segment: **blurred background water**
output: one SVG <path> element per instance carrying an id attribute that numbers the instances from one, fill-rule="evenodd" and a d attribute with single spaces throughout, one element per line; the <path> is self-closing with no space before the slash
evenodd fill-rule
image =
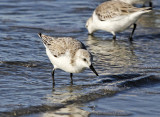
<path id="1" fill-rule="evenodd" d="M 87 30 L 85 28 L 85 23 L 97 5 L 105 1 L 106 0 L 33 0 L 1 0 L 0 3 L 0 83 L 0 117 L 11 117 L 15 116 L 28 117 L 36 117 L 71 116 L 80 117 L 89 116 L 93 117 L 118 116 L 139 116 L 158 117 L 160 114 L 159 108 L 160 108 L 159 100 L 160 92 L 160 29 L 160 0 L 153 0 L 153 10 L 152 12 L 141 17 L 137 22 L 138 26 L 135 32 L 134 39 L 132 43 L 127 39 L 132 29 L 129 29 L 122 33 L 118 34 L 117 41 L 112 41 L 112 35 L 106 32 L 99 31 L 93 36 L 88 36 Z M 97 77 L 88 69 L 81 73 L 73 75 L 74 85 L 70 85 L 69 73 L 56 69 L 55 76 L 56 87 L 52 88 L 52 83 L 51 72 L 53 67 L 45 53 L 45 49 L 40 39 L 36 34 L 40 32 L 52 36 L 71 36 L 83 42 L 94 56 L 94 66 L 101 77 Z"/>

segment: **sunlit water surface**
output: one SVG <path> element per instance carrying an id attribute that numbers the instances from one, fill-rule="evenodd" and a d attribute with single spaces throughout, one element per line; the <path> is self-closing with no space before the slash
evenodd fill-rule
<path id="1" fill-rule="evenodd" d="M 97 31 L 94 36 L 88 36 L 87 31 L 85 28 L 85 22 L 90 16 L 96 6 L 104 1 L 104 0 L 50 0 L 1 0 L 0 5 L 0 72 L 0 116 L 9 117 L 17 116 L 26 117 L 36 117 L 71 116 L 80 117 L 89 116 L 93 117 L 118 116 L 138 116 L 143 117 L 160 116 L 160 106 L 159 102 L 160 92 L 160 24 L 160 0 L 153 0 L 153 11 L 150 13 L 145 15 L 137 22 L 138 26 L 135 32 L 133 43 L 129 41 L 128 37 L 132 29 L 129 29 L 124 32 L 117 35 L 117 41 L 112 41 L 112 35 L 106 32 Z M 56 87 L 52 88 L 52 83 L 51 72 L 53 67 L 45 53 L 45 49 L 40 39 L 36 34 L 40 32 L 53 36 L 72 36 L 83 42 L 94 56 L 94 66 L 100 76 L 97 77 L 88 69 L 81 73 L 73 75 L 74 83 L 72 86 L 70 83 L 69 73 L 56 69 L 55 76 Z"/>

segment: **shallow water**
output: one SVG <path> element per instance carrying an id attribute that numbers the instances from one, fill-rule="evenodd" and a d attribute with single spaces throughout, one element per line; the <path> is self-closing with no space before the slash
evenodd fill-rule
<path id="1" fill-rule="evenodd" d="M 159 109 L 160 83 L 160 39 L 160 1 L 156 0 L 153 1 L 154 8 L 152 12 L 143 16 L 137 21 L 138 26 L 135 33 L 133 42 L 130 42 L 127 38 L 131 31 L 131 28 L 117 35 L 117 41 L 112 41 L 112 35 L 106 32 L 99 31 L 93 36 L 88 36 L 85 27 L 85 22 L 90 16 L 94 8 L 105 0 L 87 0 L 83 1 L 73 0 L 51 0 L 34 0 L 30 1 L 22 0 L 1 0 L 0 5 L 1 8 L 0 13 L 0 77 L 0 116 L 4 117 L 11 116 L 31 117 L 70 116 L 89 116 L 94 117 L 98 116 L 102 117 L 109 116 L 150 116 L 158 116 L 160 113 Z M 70 83 L 69 73 L 56 69 L 55 76 L 56 87 L 52 88 L 52 80 L 51 76 L 52 66 L 45 53 L 45 49 L 40 39 L 37 35 L 38 31 L 52 36 L 72 36 L 83 42 L 94 56 L 94 66 L 100 76 L 97 77 L 88 69 L 81 73 L 73 75 L 74 83 L 72 86 Z"/>

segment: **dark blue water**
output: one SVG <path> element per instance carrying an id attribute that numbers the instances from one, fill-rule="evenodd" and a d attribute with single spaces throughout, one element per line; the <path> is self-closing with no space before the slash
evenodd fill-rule
<path id="1" fill-rule="evenodd" d="M 160 31 L 160 1 L 156 0 L 153 0 L 153 11 L 150 13 L 145 15 L 138 20 L 133 42 L 132 43 L 127 39 L 132 29 L 129 29 L 124 32 L 117 35 L 117 41 L 112 41 L 112 35 L 106 32 L 97 31 L 94 36 L 88 36 L 87 30 L 85 28 L 85 23 L 97 5 L 103 2 L 105 0 L 81 0 L 31 0 L 1 0 L 0 5 L 0 85 L 0 116 L 9 117 L 17 116 L 26 117 L 36 117 L 67 116 L 89 116 L 94 117 L 117 116 L 123 116 L 158 117 L 160 114 L 159 108 L 160 108 L 159 100 L 160 94 Z M 40 32 L 53 36 L 69 36 L 74 37 L 83 42 L 94 56 L 94 66 L 101 77 L 96 77 L 88 68 L 84 73 L 74 74 L 74 85 L 70 85 L 69 73 L 60 70 L 56 70 L 55 75 L 55 79 L 56 85 L 53 90 L 52 83 L 51 72 L 53 68 L 45 52 L 45 49 L 40 39 L 36 34 Z"/>

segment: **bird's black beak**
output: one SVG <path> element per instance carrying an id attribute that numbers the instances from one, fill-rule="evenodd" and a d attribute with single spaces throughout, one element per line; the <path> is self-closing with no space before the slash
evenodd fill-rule
<path id="1" fill-rule="evenodd" d="M 91 63 L 90 68 L 97 76 L 99 76 L 95 69 L 94 68 L 92 64 Z"/>

